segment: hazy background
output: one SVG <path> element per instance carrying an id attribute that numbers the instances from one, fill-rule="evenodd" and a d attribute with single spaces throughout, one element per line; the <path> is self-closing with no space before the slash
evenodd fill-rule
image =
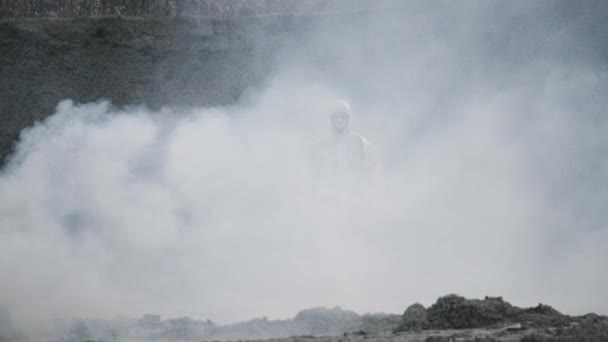
<path id="1" fill-rule="evenodd" d="M 23 132 L 17 150 L 0 176 L 0 304 L 17 321 L 46 319 L 59 316 L 108 317 L 154 312 L 169 316 L 187 315 L 225 323 L 261 316 L 284 319 L 305 307 L 338 305 L 361 312 L 401 312 L 414 301 L 430 304 L 439 296 L 452 292 L 471 297 L 499 295 L 518 305 L 550 304 L 567 313 L 608 312 L 607 214 L 603 207 L 608 197 L 607 125 L 605 21 L 607 6 L 601 2 L 519 1 L 404 2 L 387 11 L 353 13 L 349 18 L 327 15 L 280 48 L 276 71 L 246 93 L 233 106 L 217 108 L 116 108 L 105 102 L 78 104 L 63 100 L 52 117 Z M 311 150 L 328 129 L 327 109 L 334 98 L 347 98 L 353 107 L 352 128 L 370 140 L 382 171 L 374 181 L 361 183 L 346 191 L 324 187 L 311 175 Z"/>

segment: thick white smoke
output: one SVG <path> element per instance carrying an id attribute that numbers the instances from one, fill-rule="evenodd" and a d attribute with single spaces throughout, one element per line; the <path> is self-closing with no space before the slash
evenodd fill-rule
<path id="1" fill-rule="evenodd" d="M 424 91 L 443 88 L 427 79 L 438 80 L 431 62 L 453 53 L 451 46 L 430 33 L 437 41 L 417 50 L 387 47 L 387 57 L 371 57 L 382 62 L 361 71 L 356 84 L 346 75 L 339 81 L 304 70 L 280 72 L 266 88 L 230 108 L 165 109 L 155 112 L 142 108 L 116 109 L 106 102 L 78 104 L 63 100 L 52 117 L 23 132 L 16 153 L 0 177 L 0 303 L 18 320 L 65 316 L 107 317 L 119 314 L 138 316 L 145 312 L 193 316 L 228 322 L 259 316 L 288 317 L 300 309 L 317 305 L 339 305 L 362 312 L 375 311 L 400 312 L 415 300 L 429 304 L 438 296 L 454 292 L 468 296 L 501 295 L 519 305 L 533 305 L 542 300 L 572 314 L 594 310 L 605 312 L 607 276 L 602 270 L 607 253 L 606 217 L 593 210 L 585 218 L 578 211 L 564 212 L 564 207 L 593 196 L 593 192 L 568 193 L 565 185 L 575 162 L 586 164 L 581 151 L 599 144 L 587 134 L 599 132 L 578 121 L 571 100 L 564 95 L 594 89 L 600 81 L 589 68 L 549 71 L 553 78 L 542 81 L 530 76 L 498 90 L 477 85 L 447 100 Z M 353 101 L 353 128 L 373 142 L 381 170 L 375 181 L 354 184 L 350 191 L 329 194 L 313 175 L 310 155 L 316 140 L 327 132 L 327 104 L 343 95 Z M 360 70 L 366 62 L 355 57 L 346 61 L 345 70 Z M 445 78 L 467 85 L 464 77 L 455 71 Z M 581 229 L 573 227 L 583 219 L 596 220 Z M 345 47 L 343 54 L 357 56 L 356 47 Z M 540 74 L 547 67 L 533 66 L 529 75 Z M 571 196 L 572 201 L 555 201 L 555 197 Z M 321 40 L 321 46 L 336 46 Z"/>

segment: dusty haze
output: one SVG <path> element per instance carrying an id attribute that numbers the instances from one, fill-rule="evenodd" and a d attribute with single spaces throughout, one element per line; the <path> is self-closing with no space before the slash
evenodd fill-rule
<path id="1" fill-rule="evenodd" d="M 608 312 L 608 276 L 605 265 L 608 255 L 608 215 L 603 207 L 608 197 L 607 123 L 605 116 L 607 79 L 604 17 L 608 8 L 599 1 L 579 4 L 556 1 L 438 1 L 401 4 L 388 11 L 362 12 L 349 22 L 331 14 L 281 49 L 278 70 L 247 92 L 233 106 L 217 108 L 165 108 L 155 112 L 143 106 L 116 108 L 107 102 L 77 104 L 65 99 L 52 117 L 23 132 L 15 154 L 0 175 L 0 305 L 17 322 L 70 316 L 91 317 L 138 316 L 146 312 L 205 318 L 224 323 L 262 316 L 285 318 L 306 307 L 339 305 L 360 312 L 400 312 L 413 301 L 428 304 L 448 292 L 474 297 L 501 295 L 522 306 L 546 302 L 567 313 Z M 312 177 L 311 148 L 329 129 L 327 108 L 336 97 L 349 100 L 353 108 L 352 129 L 372 141 L 379 168 L 376 177 L 338 190 Z"/>

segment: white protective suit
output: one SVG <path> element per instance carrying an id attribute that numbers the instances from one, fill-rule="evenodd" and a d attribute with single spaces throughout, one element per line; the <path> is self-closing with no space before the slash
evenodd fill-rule
<path id="1" fill-rule="evenodd" d="M 362 180 L 359 178 L 368 176 L 371 171 L 372 163 L 371 159 L 370 142 L 362 136 L 350 130 L 350 120 L 352 113 L 350 105 L 346 101 L 340 100 L 334 103 L 332 107 L 329 115 L 331 123 L 331 130 L 330 135 L 320 140 L 315 146 L 314 151 L 314 158 L 316 170 L 319 177 L 334 182 L 345 182 L 352 180 L 356 182 Z"/>

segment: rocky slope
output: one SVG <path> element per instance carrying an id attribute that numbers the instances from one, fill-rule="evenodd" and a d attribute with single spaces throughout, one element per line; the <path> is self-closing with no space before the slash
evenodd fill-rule
<path id="1" fill-rule="evenodd" d="M 487 297 L 483 299 L 468 299 L 454 294 L 439 298 L 431 307 L 426 308 L 420 304 L 412 304 L 396 322 L 391 316 L 376 317 L 376 325 L 368 326 L 360 319 L 352 319 L 350 325 L 334 325 L 343 328 L 344 333 L 337 336 L 305 336 L 269 339 L 268 342 L 440 342 L 472 341 L 482 342 L 515 341 L 530 342 L 553 341 L 567 342 L 584 341 L 595 342 L 608 341 L 608 317 L 591 314 L 576 317 L 563 314 L 549 306 L 542 304 L 529 308 L 521 308 L 513 306 L 499 297 Z M 315 317 L 331 322 L 325 314 Z M 383 328 L 378 329 L 378 320 L 384 320 Z"/>
<path id="2" fill-rule="evenodd" d="M 5 157 L 21 129 L 51 114 L 60 99 L 71 98 L 79 102 L 86 102 L 109 99 L 116 105 L 145 105 L 155 108 L 165 105 L 196 105 L 215 106 L 233 103 L 247 87 L 260 81 L 261 76 L 269 73 L 273 60 L 272 54 L 281 40 L 267 40 L 262 45 L 255 38 L 281 23 L 280 17 L 238 22 L 203 19 L 191 21 L 168 18 L 142 20 L 116 17 L 99 19 L 27 20 L 0 22 L 0 119 L 3 123 L 0 129 L 0 154 Z"/>
<path id="3" fill-rule="evenodd" d="M 21 335 L 14 332 L 4 334 L 0 333 L 0 341 L 10 341 L 37 340 L 42 341 L 59 340 L 69 342 L 84 341 L 132 340 L 143 341 L 231 341 L 254 340 L 272 342 L 403 342 L 422 341 L 426 342 L 485 341 L 521 341 L 525 342 L 544 341 L 586 341 L 593 342 L 608 341 L 608 317 L 591 314 L 580 316 L 565 315 L 547 305 L 542 304 L 529 308 L 519 308 L 498 297 L 487 297 L 483 299 L 468 299 L 455 295 L 440 297 L 433 305 L 426 308 L 420 304 L 412 304 L 402 315 L 384 314 L 368 314 L 362 315 L 337 307 L 332 309 L 319 307 L 301 311 L 293 319 L 281 320 L 271 320 L 263 318 L 227 325 L 218 325 L 210 321 L 198 321 L 186 317 L 163 320 L 157 315 L 146 315 L 138 320 L 78 320 L 49 322 L 45 335 L 36 337 Z"/>

